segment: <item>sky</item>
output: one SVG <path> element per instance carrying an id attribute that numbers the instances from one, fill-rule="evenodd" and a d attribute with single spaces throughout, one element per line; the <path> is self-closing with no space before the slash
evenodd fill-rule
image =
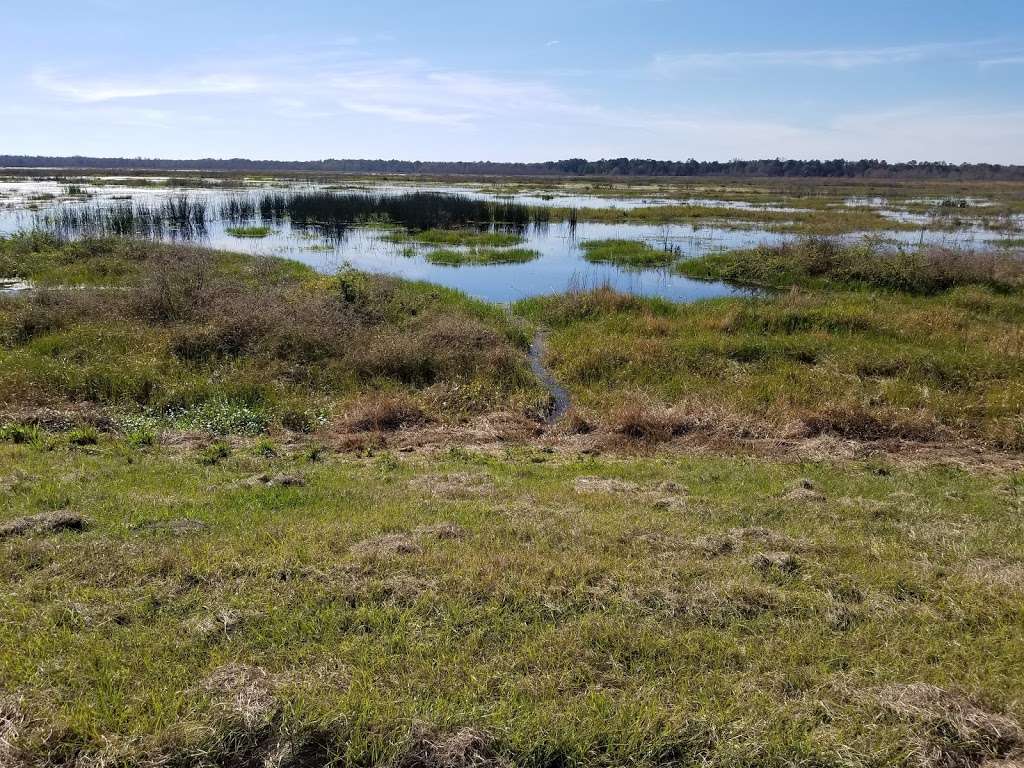
<path id="1" fill-rule="evenodd" d="M 502 4 L 493 0 L 295 0 L 281 1 L 181 0 L 169 4 L 119 0 L 0 0 L 0 72 L 0 153 L 182 158 L 217 157 L 294 160 L 333 158 L 526 161 L 629 156 L 676 160 L 754 158 L 867 158 L 1024 164 L 1024 0 L 815 0 L 514 0 Z"/>

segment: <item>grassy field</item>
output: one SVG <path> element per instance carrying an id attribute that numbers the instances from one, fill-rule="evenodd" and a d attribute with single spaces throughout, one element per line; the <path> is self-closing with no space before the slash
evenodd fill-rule
<path id="1" fill-rule="evenodd" d="M 147 243 L 23 236 L 0 240 L 0 276 L 30 280 L 39 288 L 0 302 L 0 766 L 490 766 L 871 766 L 1009 768 L 1024 751 L 1024 530 L 1021 495 L 1024 484 L 1024 305 L 1012 260 L 982 261 L 955 253 L 894 254 L 815 241 L 682 263 L 688 274 L 774 287 L 758 297 L 675 304 L 595 289 L 494 307 L 440 288 L 349 271 L 327 278 L 291 262 Z M 574 409 L 559 424 L 545 425 L 545 394 L 529 368 L 526 349 L 538 328 L 545 329 L 544 360 L 571 394 Z"/>
<path id="2" fill-rule="evenodd" d="M 321 457 L 264 442 L 237 446 L 212 463 L 207 450 L 141 449 L 107 438 L 83 448 L 49 435 L 35 445 L 0 445 L 6 522 L 30 519 L 0 530 L 0 570 L 6 585 L 0 625 L 0 706 L 8 759 L 56 763 L 261 765 L 609 765 L 974 765 L 1024 747 L 1024 736 L 1007 718 L 1022 718 L 1024 552 L 1018 475 L 873 462 L 804 464 L 726 457 L 593 458 L 511 447 L 498 453 L 467 451 Z M 68 511 L 56 533 L 52 510 Z"/>

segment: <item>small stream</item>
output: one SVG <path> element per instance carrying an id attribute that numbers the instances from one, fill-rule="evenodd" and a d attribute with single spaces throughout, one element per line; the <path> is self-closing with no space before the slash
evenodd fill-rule
<path id="1" fill-rule="evenodd" d="M 543 364 L 543 359 L 546 349 L 546 335 L 544 331 L 538 331 L 529 347 L 528 358 L 531 369 L 550 394 L 551 399 L 546 418 L 546 423 L 550 425 L 555 423 L 567 413 L 571 405 L 571 400 L 568 391 L 559 384 L 553 373 Z"/>

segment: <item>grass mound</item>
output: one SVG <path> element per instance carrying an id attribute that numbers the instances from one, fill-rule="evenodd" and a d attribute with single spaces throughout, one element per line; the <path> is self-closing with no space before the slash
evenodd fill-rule
<path id="1" fill-rule="evenodd" d="M 687 276 L 775 287 L 799 286 L 810 287 L 842 286 L 871 288 L 925 295 L 936 294 L 959 286 L 980 285 L 1000 290 L 1014 290 L 1024 282 L 1024 264 L 1004 254 L 931 247 L 910 249 L 889 247 L 869 241 L 849 245 L 829 238 L 809 238 L 797 242 L 713 255 L 679 263 L 677 270 Z"/>
<path id="2" fill-rule="evenodd" d="M 516 248 L 471 247 L 464 250 L 441 249 L 428 252 L 425 257 L 427 261 L 433 264 L 451 266 L 486 265 L 514 263 L 524 263 L 537 259 L 540 254 L 535 250 Z"/>
<path id="3" fill-rule="evenodd" d="M 230 227 L 225 230 L 231 236 L 239 238 L 264 238 L 270 235 L 272 231 L 271 227 L 263 226 L 251 226 L 247 227 Z"/>
<path id="4" fill-rule="evenodd" d="M 622 266 L 637 268 L 646 268 L 670 265 L 677 258 L 677 254 L 655 248 L 646 242 L 623 239 L 590 240 L 581 243 L 585 259 L 594 263 L 610 263 Z"/>
<path id="5" fill-rule="evenodd" d="M 406 243 L 411 242 L 425 245 L 444 246 L 466 246 L 507 247 L 521 244 L 525 239 L 517 233 L 494 231 L 484 231 L 464 229 L 429 229 L 422 231 L 396 231 L 388 235 L 387 239 L 392 242 L 399 243 Z"/>

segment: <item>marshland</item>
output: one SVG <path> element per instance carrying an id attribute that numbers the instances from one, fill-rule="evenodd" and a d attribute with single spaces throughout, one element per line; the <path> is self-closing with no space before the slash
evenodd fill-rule
<path id="1" fill-rule="evenodd" d="M 212 174 L 128 175 L 13 173 L 0 184 L 0 732 L 0 765 L 463 766 L 1010 766 L 1024 751 L 1024 526 L 1020 512 L 1024 472 L 1024 184 L 800 179 L 492 179 Z"/>

